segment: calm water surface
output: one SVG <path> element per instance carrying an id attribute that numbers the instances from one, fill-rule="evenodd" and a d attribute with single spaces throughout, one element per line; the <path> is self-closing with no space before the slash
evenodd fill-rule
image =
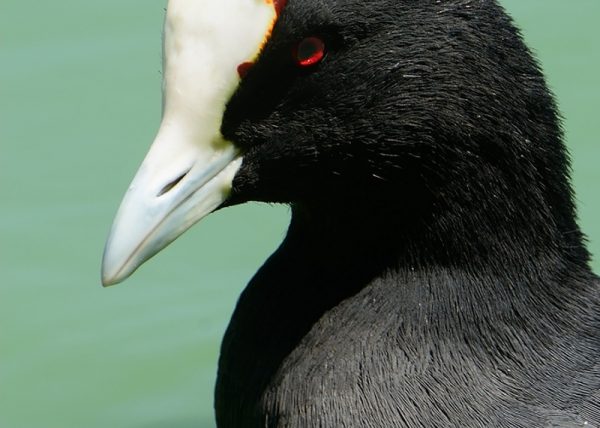
<path id="1" fill-rule="evenodd" d="M 99 281 L 99 263 L 107 230 L 123 193 L 158 127 L 160 103 L 160 42 L 165 0 L 83 2 L 79 0 L 41 1 L 3 0 L 0 9 L 0 428 L 160 428 L 213 428 L 212 397 L 219 343 L 237 296 L 251 275 L 283 237 L 288 218 L 287 208 L 253 205 L 226 210 L 209 217 L 120 286 L 102 290 Z M 600 107 L 600 61 L 597 26 L 600 15 L 598 0 L 507 0 L 503 2 L 512 13 L 542 61 L 564 114 L 567 141 L 573 155 L 575 181 L 583 229 L 588 233 L 596 271 L 600 271 L 600 233 L 598 189 L 600 182 L 600 122 L 597 117 Z"/>

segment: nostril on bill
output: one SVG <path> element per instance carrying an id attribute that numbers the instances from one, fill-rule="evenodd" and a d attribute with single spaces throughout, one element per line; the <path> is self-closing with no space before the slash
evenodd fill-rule
<path id="1" fill-rule="evenodd" d="M 178 183 L 182 181 L 184 177 L 188 174 L 189 170 L 188 170 L 169 183 L 163 187 L 157 195 L 157 197 L 159 197 L 167 193 L 175 187 Z"/>

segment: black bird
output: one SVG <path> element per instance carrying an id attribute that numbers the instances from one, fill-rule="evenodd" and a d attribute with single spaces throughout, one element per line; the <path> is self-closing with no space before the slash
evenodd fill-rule
<path id="1" fill-rule="evenodd" d="M 252 200 L 289 204 L 293 215 L 285 241 L 260 269 L 241 295 L 222 344 L 216 392 L 216 415 L 219 428 L 240 427 L 600 427 L 600 281 L 591 271 L 584 236 L 577 225 L 567 156 L 556 106 L 539 66 L 501 6 L 493 0 L 291 0 L 169 0 L 165 28 L 165 72 L 163 121 L 157 139 L 125 198 L 108 241 L 103 266 L 103 282 L 108 285 L 120 281 L 203 216 L 218 208 Z"/>

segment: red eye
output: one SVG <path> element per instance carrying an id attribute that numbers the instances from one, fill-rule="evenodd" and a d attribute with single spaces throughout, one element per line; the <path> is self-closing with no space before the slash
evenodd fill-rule
<path id="1" fill-rule="evenodd" d="M 316 37 L 309 37 L 302 40 L 295 48 L 293 53 L 295 60 L 299 66 L 306 67 L 313 65 L 321 61 L 325 54 L 325 45 L 323 41 Z"/>

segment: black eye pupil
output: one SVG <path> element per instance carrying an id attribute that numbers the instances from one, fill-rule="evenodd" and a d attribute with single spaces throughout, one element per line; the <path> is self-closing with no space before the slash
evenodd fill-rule
<path id="1" fill-rule="evenodd" d="M 299 45 L 298 54 L 298 58 L 302 60 L 308 59 L 312 56 L 318 51 L 318 47 L 316 43 L 312 40 L 305 40 L 304 42 Z"/>
<path id="2" fill-rule="evenodd" d="M 309 66 L 318 63 L 324 56 L 325 50 L 325 46 L 322 40 L 316 37 L 308 37 L 300 42 L 297 46 L 295 51 L 295 55 L 297 63 L 301 66 Z"/>

